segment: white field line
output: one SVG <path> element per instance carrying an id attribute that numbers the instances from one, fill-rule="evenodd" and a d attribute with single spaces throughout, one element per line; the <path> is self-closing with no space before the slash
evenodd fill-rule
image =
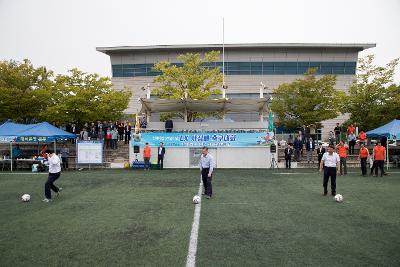
<path id="1" fill-rule="evenodd" d="M 200 219 L 201 204 L 202 200 L 197 204 L 195 206 L 194 216 L 193 220 L 190 238 L 188 252 L 186 263 L 186 267 L 195 267 L 196 259 L 197 247 L 198 239 L 198 235 Z M 202 188 L 201 177 L 200 179 L 200 183 L 198 193 L 200 197 L 202 192 Z"/>

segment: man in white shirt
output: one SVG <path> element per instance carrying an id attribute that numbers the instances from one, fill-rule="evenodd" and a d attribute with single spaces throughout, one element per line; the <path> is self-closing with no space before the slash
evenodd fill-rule
<path id="1" fill-rule="evenodd" d="M 324 153 L 320 165 L 320 172 L 324 171 L 323 185 L 324 189 L 324 194 L 322 195 L 326 196 L 328 192 L 327 187 L 329 179 L 330 177 L 331 179 L 331 192 L 332 196 L 336 196 L 336 175 L 339 174 L 339 168 L 340 160 L 339 155 L 333 150 L 335 149 L 333 145 L 329 145 L 328 150 L 328 152 Z"/>
<path id="2" fill-rule="evenodd" d="M 203 147 L 202 152 L 202 156 L 201 154 L 199 165 L 202 177 L 203 184 L 204 188 L 204 195 L 205 193 L 207 199 L 210 199 L 212 195 L 212 183 L 211 185 L 212 176 L 214 165 L 214 160 L 212 155 L 208 153 L 208 149 L 207 147 Z"/>
<path id="3" fill-rule="evenodd" d="M 61 187 L 59 188 L 54 185 L 54 183 L 60 176 L 61 170 L 60 159 L 56 154 L 51 151 L 48 151 L 48 155 L 49 173 L 48 179 L 46 183 L 45 184 L 45 199 L 43 199 L 43 202 L 50 202 L 51 200 L 51 190 L 52 190 L 58 194 L 62 189 Z"/>

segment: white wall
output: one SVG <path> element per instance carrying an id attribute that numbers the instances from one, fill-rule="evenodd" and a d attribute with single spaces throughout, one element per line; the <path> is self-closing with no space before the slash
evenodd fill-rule
<path id="1" fill-rule="evenodd" d="M 269 147 L 248 147 L 246 148 L 218 148 L 217 151 L 218 164 L 218 168 L 269 168 L 270 166 L 271 155 Z"/>
<path id="2" fill-rule="evenodd" d="M 266 147 L 256 147 L 234 148 L 222 148 L 210 149 L 210 152 L 214 157 L 217 164 L 217 168 L 269 168 L 270 166 L 271 157 L 270 148 Z M 190 158 L 189 152 L 191 148 L 177 148 L 167 147 L 164 162 L 164 168 L 190 168 L 189 160 Z M 157 162 L 157 147 L 152 147 L 151 162 Z M 135 159 L 135 155 L 131 146 L 129 150 L 130 160 L 131 164 Z M 137 158 L 139 161 L 143 161 L 142 147 L 139 154 L 137 154 Z"/>

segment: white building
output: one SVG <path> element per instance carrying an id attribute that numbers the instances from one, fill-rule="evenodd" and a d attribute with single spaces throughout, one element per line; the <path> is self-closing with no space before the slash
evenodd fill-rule
<path id="1" fill-rule="evenodd" d="M 228 98 L 259 98 L 260 82 L 266 85 L 266 93 L 270 93 L 281 84 L 301 78 L 309 67 L 317 68 L 319 74 L 334 74 L 337 78 L 336 89 L 346 91 L 355 78 L 358 56 L 359 52 L 376 46 L 372 43 L 357 44 L 311 43 L 275 43 L 265 44 L 254 43 L 250 44 L 225 44 L 225 81 L 228 86 L 226 93 Z M 97 50 L 110 56 L 112 68 L 112 81 L 116 90 L 126 87 L 131 88 L 133 95 L 126 113 L 130 114 L 140 111 L 141 107 L 137 99 L 145 96 L 146 92 L 140 89 L 150 84 L 150 88 L 154 86 L 153 79 L 158 73 L 153 71 L 152 66 L 159 61 L 167 61 L 179 64 L 176 58 L 180 54 L 189 52 L 204 53 L 213 50 L 221 50 L 221 61 L 215 64 L 222 69 L 222 44 L 206 44 L 204 45 L 172 45 L 138 46 L 98 47 Z M 254 121 L 259 120 L 259 115 L 255 113 L 229 113 L 225 116 L 235 121 Z M 324 122 L 323 137 L 333 128 L 335 123 L 344 121 L 347 116 L 341 116 L 335 119 Z M 158 120 L 158 116 L 153 116 L 151 120 Z"/>

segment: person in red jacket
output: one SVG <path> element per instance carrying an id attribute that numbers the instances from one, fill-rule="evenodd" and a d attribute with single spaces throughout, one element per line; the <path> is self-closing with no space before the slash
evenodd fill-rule
<path id="1" fill-rule="evenodd" d="M 144 170 L 150 170 L 150 163 L 151 153 L 151 149 L 148 143 L 147 144 L 146 142 L 145 147 L 143 151 L 144 163 Z"/>
<path id="2" fill-rule="evenodd" d="M 362 142 L 359 154 L 359 159 L 361 160 L 361 164 L 362 176 L 367 176 L 367 169 L 366 164 L 367 166 L 367 160 L 369 155 L 369 151 L 368 150 L 365 146 Z"/>
<path id="3" fill-rule="evenodd" d="M 374 147 L 374 159 L 376 162 L 375 176 L 379 175 L 378 174 L 378 167 L 381 171 L 381 178 L 384 174 L 384 164 L 386 153 L 386 148 L 381 145 L 381 141 L 376 144 L 378 145 Z"/>
<path id="4" fill-rule="evenodd" d="M 366 140 L 367 136 L 365 132 L 363 131 L 361 131 L 358 136 L 360 147 L 363 143 L 364 145 L 366 144 Z"/>
<path id="5" fill-rule="evenodd" d="M 341 140 L 337 146 L 336 146 L 340 159 L 340 175 L 347 175 L 347 154 L 348 146 Z"/>

